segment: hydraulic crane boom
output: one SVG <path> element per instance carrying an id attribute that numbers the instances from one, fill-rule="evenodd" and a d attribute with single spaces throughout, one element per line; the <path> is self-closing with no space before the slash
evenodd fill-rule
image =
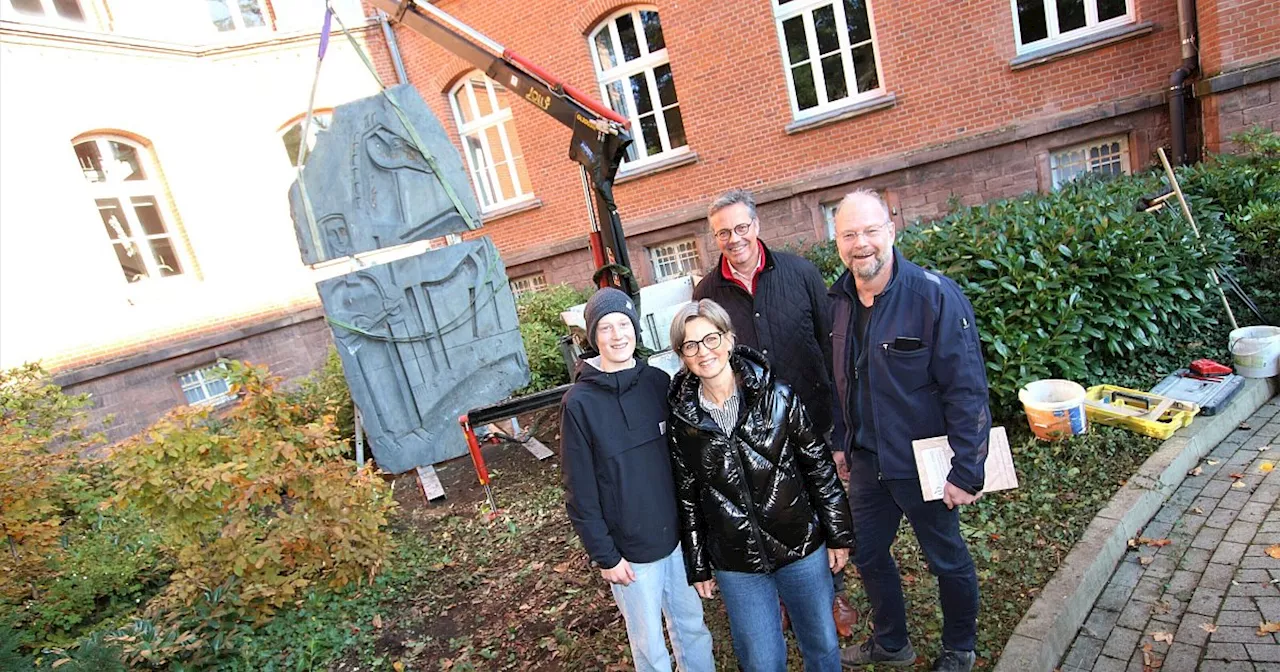
<path id="1" fill-rule="evenodd" d="M 591 248 L 597 269 L 594 278 L 598 286 L 615 286 L 631 296 L 639 315 L 639 285 L 632 272 L 622 227 L 613 196 L 613 181 L 631 140 L 627 120 L 592 97 L 555 77 L 512 51 L 493 41 L 430 4 L 419 4 L 413 0 L 371 0 L 372 5 L 387 13 L 393 21 L 435 42 L 485 73 L 488 77 L 570 128 L 573 133 L 568 157 L 579 164 L 591 223 Z"/>

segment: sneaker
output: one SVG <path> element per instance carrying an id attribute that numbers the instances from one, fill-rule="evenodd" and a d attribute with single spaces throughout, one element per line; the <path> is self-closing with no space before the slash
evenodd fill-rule
<path id="1" fill-rule="evenodd" d="M 888 667 L 908 667 L 913 665 L 916 657 L 916 653 L 910 643 L 896 651 L 889 651 L 875 643 L 873 639 L 869 639 L 860 645 L 843 648 L 841 652 L 841 666 L 857 668 L 872 664 L 881 665 Z"/>
<path id="2" fill-rule="evenodd" d="M 931 669 L 934 672 L 970 672 L 975 664 L 976 654 L 972 651 L 957 651 L 944 648 L 943 653 L 935 660 Z"/>

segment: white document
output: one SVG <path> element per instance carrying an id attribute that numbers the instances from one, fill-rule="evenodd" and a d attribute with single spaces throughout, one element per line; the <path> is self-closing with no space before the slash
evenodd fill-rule
<path id="1" fill-rule="evenodd" d="M 951 461 L 954 454 L 946 435 L 913 441 L 913 448 L 924 501 L 942 500 L 947 475 L 951 472 Z M 983 493 L 1018 488 L 1018 482 L 1006 433 L 1004 427 L 993 427 L 990 433 L 985 468 L 985 479 Z"/>

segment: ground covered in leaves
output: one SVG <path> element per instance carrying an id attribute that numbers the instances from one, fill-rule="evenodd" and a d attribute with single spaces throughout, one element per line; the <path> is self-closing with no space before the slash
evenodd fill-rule
<path id="1" fill-rule="evenodd" d="M 604 581 L 590 567 L 564 513 L 557 457 L 540 462 L 514 443 L 486 447 L 500 512 L 491 517 L 466 457 L 439 468 L 449 497 L 441 503 L 426 503 L 412 478 L 397 479 L 396 496 L 401 505 L 393 530 L 400 544 L 393 562 L 375 587 L 313 605 L 314 613 L 283 619 L 296 627 L 311 622 L 311 632 L 292 632 L 304 649 L 307 641 L 320 641 L 324 650 L 341 641 L 346 653 L 328 666 L 334 670 L 616 670 L 631 669 L 624 627 Z M 1033 440 L 1023 427 L 1008 427 L 1021 483 L 1019 490 L 989 495 L 965 510 L 961 523 L 978 565 L 982 590 L 978 667 L 991 667 L 1021 616 L 1095 514 L 1159 443 L 1107 427 L 1094 427 L 1087 436 L 1053 444 Z M 906 526 L 895 547 L 907 595 L 913 641 L 921 655 L 916 668 L 925 670 L 940 646 L 941 615 L 937 605 L 937 589 L 912 534 Z M 723 605 L 717 600 L 705 605 L 720 669 L 736 670 Z M 851 643 L 869 636 L 868 604 L 854 570 L 848 569 L 847 593 L 861 615 Z M 538 435 L 556 451 L 554 416 L 545 416 Z M 798 650 L 792 647 L 792 669 L 800 669 Z M 287 657 L 296 664 L 303 660 L 295 650 Z"/>

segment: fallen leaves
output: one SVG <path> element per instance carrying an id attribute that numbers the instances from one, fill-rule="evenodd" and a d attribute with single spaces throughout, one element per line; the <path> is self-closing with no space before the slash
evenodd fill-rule
<path id="1" fill-rule="evenodd" d="M 1259 627 L 1256 634 L 1259 636 L 1264 636 L 1268 634 L 1280 632 L 1280 622 L 1263 622 Z"/>
<path id="2" fill-rule="evenodd" d="M 1245 475 L 1241 473 L 1230 473 L 1230 478 L 1237 480 L 1242 479 Z"/>
<path id="3" fill-rule="evenodd" d="M 1270 450 L 1271 446 L 1269 445 L 1263 445 L 1257 448 L 1258 452 L 1265 452 L 1269 450 Z"/>
<path id="4" fill-rule="evenodd" d="M 1140 565 L 1145 566 L 1150 565 L 1154 560 L 1154 556 L 1140 556 L 1138 561 Z"/>
<path id="5" fill-rule="evenodd" d="M 1208 633 L 1212 634 L 1218 630 L 1218 625 L 1211 623 L 1202 623 L 1200 626 L 1201 629 Z"/>
<path id="6" fill-rule="evenodd" d="M 1249 430 L 1253 428 L 1248 422 L 1242 422 L 1238 425 L 1237 429 L 1242 430 Z"/>
<path id="7" fill-rule="evenodd" d="M 372 619 L 372 623 L 374 627 L 380 629 L 383 627 L 383 623 L 380 614 L 375 614 Z"/>
<path id="8" fill-rule="evenodd" d="M 1131 548 L 1135 548 L 1138 546 L 1145 545 L 1155 547 L 1163 547 L 1170 544 L 1171 540 L 1167 538 L 1160 538 L 1154 539 L 1140 536 L 1134 539 L 1130 539 L 1128 543 Z"/>
<path id="9" fill-rule="evenodd" d="M 1142 647 L 1143 655 L 1143 668 L 1144 672 L 1153 671 L 1159 669 L 1163 664 L 1163 660 L 1154 656 L 1152 652 L 1153 648 L 1151 644 L 1147 644 Z"/>
<path id="10" fill-rule="evenodd" d="M 1238 481 L 1233 482 L 1231 487 L 1235 489 L 1241 489 L 1247 487 L 1246 483 L 1242 481 L 1236 480 Z"/>
<path id="11" fill-rule="evenodd" d="M 1197 466 L 1187 472 L 1187 475 L 1193 477 L 1201 475 L 1204 469 L 1200 466 Z"/>
<path id="12" fill-rule="evenodd" d="M 1157 642 L 1162 642 L 1172 644 L 1174 640 L 1174 636 L 1171 632 L 1158 631 L 1149 633 L 1153 640 Z"/>
<path id="13" fill-rule="evenodd" d="M 1192 507 L 1190 510 L 1191 513 L 1198 515 L 1202 515 L 1204 512 L 1202 508 L 1198 507 Z"/>
<path id="14" fill-rule="evenodd" d="M 1275 559 L 1280 559 L 1280 544 L 1273 544 L 1266 549 L 1266 554 L 1271 557 Z"/>
<path id="15" fill-rule="evenodd" d="M 1264 474 L 1271 473 L 1275 468 L 1275 463 L 1271 461 L 1264 461 L 1260 463 L 1258 468 L 1259 472 Z"/>

